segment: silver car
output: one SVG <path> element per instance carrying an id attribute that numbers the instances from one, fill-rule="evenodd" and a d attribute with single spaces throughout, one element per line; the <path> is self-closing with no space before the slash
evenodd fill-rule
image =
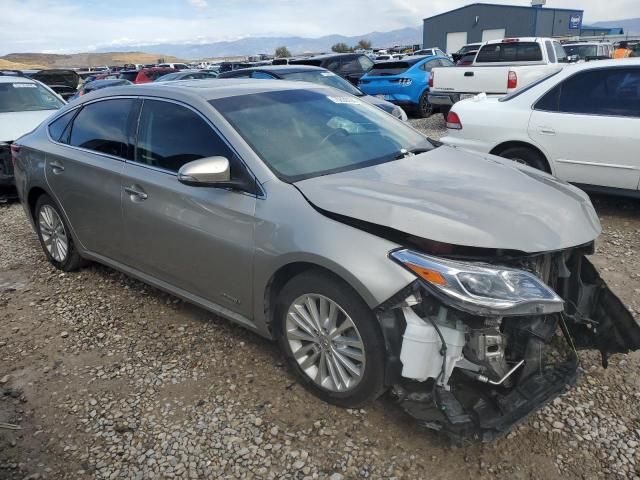
<path id="1" fill-rule="evenodd" d="M 389 389 L 403 408 L 421 424 L 454 436 L 487 440 L 506 432 L 512 425 L 565 390 L 577 377 L 577 348 L 596 348 L 603 357 L 640 348 L 640 327 L 587 259 L 602 228 L 586 194 L 542 172 L 491 155 L 484 158 L 447 147 L 436 148 L 420 133 L 377 108 L 339 90 L 300 82 L 248 80 L 202 80 L 106 89 L 88 94 L 18 141 L 13 151 L 17 186 L 23 204 L 51 264 L 71 272 L 90 260 L 108 265 L 277 341 L 302 384 L 323 400 L 346 407 L 361 405 Z"/>

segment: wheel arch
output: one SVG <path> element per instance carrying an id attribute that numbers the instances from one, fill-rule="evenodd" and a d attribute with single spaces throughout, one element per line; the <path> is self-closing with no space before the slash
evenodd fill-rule
<path id="1" fill-rule="evenodd" d="M 43 195 L 47 195 L 52 196 L 45 189 L 39 186 L 33 186 L 29 191 L 27 197 L 27 203 L 30 215 L 33 221 L 35 222 L 35 208 L 39 198 Z"/>
<path id="2" fill-rule="evenodd" d="M 273 323 L 273 317 L 275 310 L 276 299 L 284 286 L 290 279 L 305 272 L 313 270 L 326 274 L 347 285 L 371 308 L 375 308 L 375 300 L 361 283 L 356 278 L 342 272 L 337 268 L 332 268 L 309 259 L 292 261 L 282 265 L 273 273 L 265 285 L 263 297 L 264 312 L 263 312 L 266 325 L 270 330 Z"/>
<path id="3" fill-rule="evenodd" d="M 531 143 L 524 141 L 516 140 L 512 140 L 503 142 L 494 147 L 489 153 L 494 155 L 501 156 L 501 153 L 505 151 L 510 148 L 518 147 L 522 147 L 530 149 L 540 154 L 544 161 L 547 167 L 547 172 L 553 174 L 553 170 L 550 162 L 547 155 L 538 147 Z"/>

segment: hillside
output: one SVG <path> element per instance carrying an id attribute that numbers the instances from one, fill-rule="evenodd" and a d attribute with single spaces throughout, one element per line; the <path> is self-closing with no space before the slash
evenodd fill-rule
<path id="1" fill-rule="evenodd" d="M 632 35 L 640 35 L 640 18 L 632 18 L 630 19 L 615 20 L 607 21 L 603 21 L 592 23 L 591 25 L 603 27 L 623 27 L 625 34 Z"/>
<path id="2" fill-rule="evenodd" d="M 24 70 L 39 69 L 43 69 L 47 66 L 39 64 L 23 63 L 18 63 L 0 59 L 0 70 Z"/>
<path id="3" fill-rule="evenodd" d="M 155 53 L 129 52 L 103 52 L 99 53 L 82 53 L 65 55 L 55 54 L 29 53 L 20 53 L 10 54 L 0 57 L 0 61 L 16 64 L 26 65 L 28 66 L 16 67 L 3 66 L 0 68 L 31 68 L 32 65 L 42 66 L 50 68 L 91 67 L 110 65 L 120 66 L 129 63 L 155 63 L 161 58 L 168 62 L 182 62 L 179 58 L 172 56 L 168 56 Z"/>
<path id="4" fill-rule="evenodd" d="M 285 46 L 294 54 L 301 54 L 307 52 L 325 52 L 330 51 L 332 45 L 341 42 L 354 46 L 360 39 L 366 39 L 372 42 L 373 47 L 383 48 L 398 45 L 422 44 L 422 27 L 415 28 L 405 28 L 388 32 L 373 32 L 356 36 L 329 35 L 317 38 L 293 37 L 249 37 L 237 40 L 200 44 L 160 44 L 129 46 L 121 49 L 144 50 L 155 54 L 164 53 L 192 60 L 207 58 L 251 55 L 261 53 L 268 53 L 273 54 L 277 47 Z"/>

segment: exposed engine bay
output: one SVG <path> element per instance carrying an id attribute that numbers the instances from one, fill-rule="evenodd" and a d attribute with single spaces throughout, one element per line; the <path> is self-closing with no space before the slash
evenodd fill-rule
<path id="1" fill-rule="evenodd" d="M 486 258 L 458 263 L 405 250 L 391 254 L 394 259 L 418 274 L 419 280 L 380 307 L 378 313 L 390 354 L 386 378 L 402 408 L 424 426 L 441 431 L 455 439 L 490 440 L 507 433 L 510 428 L 575 384 L 579 369 L 578 349 L 599 349 L 605 367 L 609 355 L 640 349 L 640 327 L 625 306 L 609 289 L 585 255 L 592 253 L 593 244 L 564 251 L 518 257 Z M 486 300 L 490 292 L 500 291 L 500 300 Z M 519 301 L 505 301 L 511 295 Z"/>

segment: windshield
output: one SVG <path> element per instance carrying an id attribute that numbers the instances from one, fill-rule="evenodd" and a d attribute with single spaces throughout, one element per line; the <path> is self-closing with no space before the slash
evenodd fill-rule
<path id="1" fill-rule="evenodd" d="M 176 73 L 171 73 L 163 75 L 159 77 L 155 80 L 156 82 L 169 81 L 174 80 L 183 76 L 183 74 L 179 72 L 174 72 Z"/>
<path id="2" fill-rule="evenodd" d="M 360 90 L 355 87 L 348 81 L 330 71 L 304 71 L 306 72 L 283 73 L 280 76 L 287 80 L 302 81 L 325 85 L 339 89 L 356 96 L 360 96 L 364 95 Z"/>
<path id="3" fill-rule="evenodd" d="M 503 42 L 501 43 L 485 44 L 479 51 L 475 60 L 476 63 L 511 62 L 523 62 L 540 61 L 543 59 L 540 45 L 536 42 Z"/>
<path id="4" fill-rule="evenodd" d="M 585 59 L 588 57 L 597 57 L 597 46 L 593 45 L 564 45 L 564 50 L 568 56 L 576 56 L 581 59 Z"/>
<path id="5" fill-rule="evenodd" d="M 433 149 L 424 136 L 381 110 L 335 89 L 305 90 L 301 89 L 261 93 L 216 99 L 210 102 L 238 132 L 278 177 L 288 182 L 360 168 L 390 161 L 403 156 L 409 151 Z"/>
<path id="6" fill-rule="evenodd" d="M 0 113 L 27 111 L 54 110 L 61 108 L 64 104 L 57 96 L 39 84 L 16 81 L 12 83 L 0 83 Z"/>

